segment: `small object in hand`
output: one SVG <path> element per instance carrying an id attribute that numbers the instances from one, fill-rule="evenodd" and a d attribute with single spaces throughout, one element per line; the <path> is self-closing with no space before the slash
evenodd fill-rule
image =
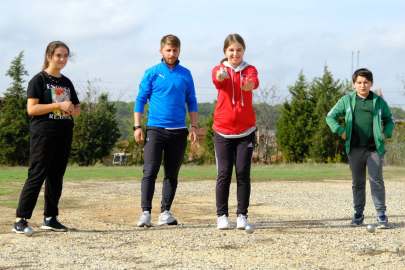
<path id="1" fill-rule="evenodd" d="M 245 228 L 246 233 L 251 234 L 254 232 L 254 226 L 250 224 L 248 224 Z"/>
<path id="2" fill-rule="evenodd" d="M 228 73 L 227 73 L 226 69 L 222 69 L 224 70 L 220 70 L 219 77 L 220 78 L 224 79 L 228 77 Z"/>
<path id="3" fill-rule="evenodd" d="M 32 228 L 30 227 L 26 227 L 24 230 L 24 235 L 28 237 L 30 237 L 33 233 L 34 232 Z"/>
<path id="4" fill-rule="evenodd" d="M 370 233 L 374 233 L 376 229 L 375 225 L 373 224 L 369 224 L 366 226 L 366 230 Z"/>

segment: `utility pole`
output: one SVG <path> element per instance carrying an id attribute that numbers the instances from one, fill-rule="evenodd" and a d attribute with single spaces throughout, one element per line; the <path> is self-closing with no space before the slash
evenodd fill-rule
<path id="1" fill-rule="evenodd" d="M 358 51 L 357 54 L 357 65 L 356 70 L 360 68 L 360 61 L 359 54 L 360 56 L 360 51 Z"/>

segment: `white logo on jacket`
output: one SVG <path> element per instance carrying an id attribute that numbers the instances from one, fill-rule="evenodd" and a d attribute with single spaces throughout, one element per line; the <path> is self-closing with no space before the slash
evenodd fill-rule
<path id="1" fill-rule="evenodd" d="M 164 79 L 165 74 L 161 75 L 161 74 L 158 75 Z"/>

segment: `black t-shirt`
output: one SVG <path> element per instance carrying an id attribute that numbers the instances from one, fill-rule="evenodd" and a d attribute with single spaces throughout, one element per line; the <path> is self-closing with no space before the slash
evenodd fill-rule
<path id="1" fill-rule="evenodd" d="M 52 81 L 45 72 L 40 72 L 31 79 L 28 85 L 27 94 L 27 98 L 34 98 L 39 99 L 39 104 L 49 104 L 57 102 L 70 101 L 75 105 L 79 104 L 79 101 L 76 92 L 72 83 L 67 77 L 63 76 L 59 78 L 51 76 L 54 81 Z M 74 121 L 72 116 L 68 116 L 66 117 L 61 114 L 60 110 L 55 110 L 55 111 L 42 115 L 32 117 L 30 121 L 30 131 L 45 136 L 54 136 L 72 129 L 74 125 Z"/>

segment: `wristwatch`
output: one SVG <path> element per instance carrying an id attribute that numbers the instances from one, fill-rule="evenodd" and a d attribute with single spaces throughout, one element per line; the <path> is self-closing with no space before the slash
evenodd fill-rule
<path id="1" fill-rule="evenodd" d="M 140 126 L 133 126 L 133 129 L 134 131 L 140 128 L 143 128 Z"/>

